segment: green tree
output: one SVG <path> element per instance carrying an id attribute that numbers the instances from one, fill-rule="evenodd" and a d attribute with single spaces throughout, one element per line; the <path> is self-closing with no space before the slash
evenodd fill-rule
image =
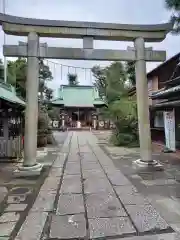
<path id="1" fill-rule="evenodd" d="M 53 90 L 50 88 L 46 87 L 45 92 L 45 98 L 48 102 L 52 100 L 53 96 Z"/>
<path id="2" fill-rule="evenodd" d="M 52 108 L 48 110 L 48 114 L 50 118 L 50 119 L 55 120 L 59 120 L 60 111 L 59 108 L 55 107 L 52 107 Z"/>
<path id="3" fill-rule="evenodd" d="M 91 70 L 95 79 L 95 81 L 94 86 L 98 89 L 99 95 L 101 98 L 105 98 L 106 96 L 107 81 L 106 74 L 106 70 L 105 68 L 101 68 L 101 67 L 97 65 L 95 66 L 91 69 Z"/>
<path id="4" fill-rule="evenodd" d="M 19 58 L 15 61 L 8 61 L 7 68 L 7 82 L 15 87 L 16 89 L 17 94 L 22 97 L 25 98 L 26 94 L 26 84 L 27 66 L 27 60 L 24 58 Z"/>
<path id="5" fill-rule="evenodd" d="M 100 66 L 95 66 L 92 68 L 92 72 L 95 79 L 95 81 L 94 85 L 97 87 L 100 97 L 105 98 L 108 104 L 118 99 L 120 99 L 120 96 L 125 90 L 126 73 L 125 72 L 124 65 L 120 62 L 114 62 L 109 66 L 105 68 L 101 68 Z"/>
<path id="6" fill-rule="evenodd" d="M 41 58 L 39 61 L 39 88 L 40 98 L 42 102 L 44 99 L 44 95 L 46 94 L 47 88 L 46 84 L 47 82 L 52 80 L 53 79 L 52 74 L 52 73 L 49 68 L 49 66 L 45 65 L 43 60 Z"/>
<path id="7" fill-rule="evenodd" d="M 110 119 L 114 121 L 116 128 L 112 137 L 112 140 L 115 145 L 128 146 L 126 145 L 132 146 L 136 145 L 138 142 L 137 119 L 137 115 L 136 102 L 131 99 L 129 99 L 128 94 L 128 89 L 126 84 L 128 77 L 127 68 L 120 62 L 114 62 L 109 66 L 103 69 L 99 67 L 95 66 L 92 70 L 95 78 L 95 85 L 98 89 L 105 97 L 107 104 L 107 108 L 101 109 L 101 115 Z"/>
<path id="8" fill-rule="evenodd" d="M 171 19 L 170 19 L 174 27 L 173 28 L 172 33 L 177 34 L 179 34 L 180 30 L 180 0 L 165 0 L 165 2 L 167 9 L 173 12 L 171 16 Z"/>
<path id="9" fill-rule="evenodd" d="M 107 81 L 106 94 L 107 101 L 109 104 L 117 100 L 121 100 L 119 99 L 125 94 L 126 90 L 125 86 L 126 78 L 126 73 L 124 67 L 124 65 L 120 62 L 115 62 L 110 65 L 110 66 L 106 68 L 106 77 Z"/>
<path id="10" fill-rule="evenodd" d="M 79 83 L 77 78 L 77 74 L 69 73 L 68 74 L 67 78 L 68 76 L 68 84 L 71 86 L 77 86 Z"/>
<path id="11" fill-rule="evenodd" d="M 26 94 L 26 88 L 27 68 L 27 60 L 24 58 L 19 58 L 15 61 L 8 61 L 8 65 L 7 78 L 8 83 L 12 85 L 16 88 L 17 94 L 24 98 L 25 98 Z M 52 80 L 52 74 L 48 66 L 44 64 L 43 60 L 39 60 L 39 90 L 41 99 L 42 99 L 43 101 L 45 92 L 47 89 L 46 82 Z"/>
<path id="12" fill-rule="evenodd" d="M 133 61 L 128 61 L 127 63 L 126 61 L 125 68 L 127 76 L 127 79 L 131 86 L 135 86 L 136 84 L 135 68 L 135 62 Z"/>

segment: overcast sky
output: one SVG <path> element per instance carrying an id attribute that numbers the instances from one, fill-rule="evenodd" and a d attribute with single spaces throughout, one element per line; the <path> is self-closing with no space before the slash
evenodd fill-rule
<path id="1" fill-rule="evenodd" d="M 89 21 L 137 24 L 154 24 L 166 22 L 168 21 L 170 14 L 165 8 L 164 4 L 165 0 L 89 0 L 34 0 L 6 0 L 6 13 L 19 16 L 49 19 L 64 20 Z M 153 46 L 155 49 L 167 51 L 167 58 L 169 58 L 180 51 L 180 36 L 176 37 L 169 34 L 165 40 L 161 43 L 155 43 L 147 44 L 147 46 Z M 55 89 L 61 84 L 67 83 L 67 78 L 68 68 L 63 66 L 63 74 L 61 74 L 61 66 L 50 63 L 50 65 L 54 79 L 50 86 Z M 47 42 L 49 46 L 74 47 L 82 47 L 82 40 L 58 39 L 41 38 L 41 42 Z M 132 43 L 128 42 L 95 41 L 94 48 L 115 49 L 126 49 L 128 45 L 132 47 Z M 104 66 L 108 64 L 107 62 L 60 60 L 51 60 L 54 62 L 67 65 L 70 65 L 82 68 L 91 68 L 93 65 L 98 64 Z M 76 73 L 78 74 L 78 78 L 81 84 L 91 84 L 91 77 L 90 70 L 76 69 Z M 6 43 L 13 44 L 18 43 L 18 41 L 26 41 L 26 38 L 10 36 L 6 36 Z M 147 63 L 147 72 L 159 64 L 160 63 Z M 1 47 L 3 43 L 3 33 L 1 29 L 0 42 Z M 1 0 L 1 11 L 3 11 L 3 0 Z M 75 68 L 70 68 L 69 72 L 75 72 Z M 2 56 L 2 49 L 1 54 Z"/>

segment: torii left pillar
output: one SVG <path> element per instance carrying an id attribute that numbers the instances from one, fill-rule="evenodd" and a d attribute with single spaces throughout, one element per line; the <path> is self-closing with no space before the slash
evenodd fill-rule
<path id="1" fill-rule="evenodd" d="M 36 162 L 37 140 L 37 133 L 38 111 L 38 99 L 39 77 L 39 61 L 38 57 L 39 49 L 39 36 L 34 32 L 30 32 L 28 36 L 28 67 L 27 71 L 26 92 L 26 100 L 25 123 L 25 132 L 24 155 L 24 159 L 23 166 L 19 167 L 19 169 L 14 173 L 18 176 L 32 176 L 39 175 L 42 169 L 42 165 Z"/>

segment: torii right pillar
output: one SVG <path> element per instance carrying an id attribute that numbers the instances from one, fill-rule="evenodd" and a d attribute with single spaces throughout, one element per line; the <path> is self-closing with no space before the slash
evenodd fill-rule
<path id="1" fill-rule="evenodd" d="M 145 49 L 145 43 L 143 38 L 138 38 L 136 39 L 135 39 L 134 43 L 136 54 L 135 70 L 136 74 L 136 85 L 138 116 L 139 131 L 140 151 L 140 155 L 141 159 L 139 159 L 134 162 L 137 166 L 142 167 L 151 167 L 162 168 L 162 164 L 161 166 L 157 161 L 153 160 L 152 155 L 152 150 L 151 133 L 150 129 L 149 110 L 148 86 L 147 79 L 146 70 Z"/>

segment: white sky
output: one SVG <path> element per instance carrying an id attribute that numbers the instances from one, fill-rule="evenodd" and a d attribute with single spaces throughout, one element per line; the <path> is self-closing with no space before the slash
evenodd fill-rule
<path id="1" fill-rule="evenodd" d="M 165 9 L 164 0 L 118 0 L 93 0 L 89 1 L 81 0 L 24 0 L 5 0 L 6 4 L 6 13 L 18 16 L 49 19 L 64 20 L 89 21 L 136 24 L 155 24 L 169 21 L 170 13 Z M 152 46 L 154 49 L 167 51 L 167 58 L 171 57 L 180 51 L 180 36 L 173 36 L 169 33 L 167 37 L 162 43 L 150 43 L 145 46 Z M 66 84 L 67 82 L 68 67 L 64 67 L 61 75 L 61 66 L 50 63 L 50 67 L 54 78 L 50 86 L 55 90 L 62 84 Z M 82 40 L 60 39 L 41 38 L 41 42 L 47 42 L 49 46 L 74 47 L 82 47 Z M 94 65 L 99 64 L 103 67 L 109 63 L 107 62 L 62 60 L 51 60 L 60 64 L 70 65 L 82 68 L 90 68 Z M 115 49 L 125 49 L 133 43 L 127 42 L 96 41 L 95 40 L 94 48 Z M 91 75 L 90 70 L 85 71 L 81 69 L 76 69 L 76 73 L 78 74 L 78 79 L 81 84 L 91 84 Z M 7 35 L 6 38 L 6 44 L 15 44 L 19 41 L 26 41 L 26 38 L 11 36 Z M 147 72 L 159 64 L 157 63 L 147 63 Z M 0 46 L 3 45 L 3 33 L 0 29 Z M 3 11 L 3 0 L 0 0 L 1 11 Z M 75 72 L 75 68 L 70 68 L 69 72 Z M 2 57 L 2 46 L 1 48 L 0 52 Z"/>

